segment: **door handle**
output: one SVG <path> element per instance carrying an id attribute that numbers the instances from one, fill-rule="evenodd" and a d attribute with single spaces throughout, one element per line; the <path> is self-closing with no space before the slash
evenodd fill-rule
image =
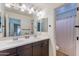
<path id="1" fill-rule="evenodd" d="M 79 37 L 77 37 L 77 40 L 79 40 Z"/>

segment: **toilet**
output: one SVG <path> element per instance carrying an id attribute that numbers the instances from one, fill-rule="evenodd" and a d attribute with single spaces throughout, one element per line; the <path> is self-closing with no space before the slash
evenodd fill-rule
<path id="1" fill-rule="evenodd" d="M 59 50 L 59 46 L 57 44 L 56 46 L 56 50 Z"/>

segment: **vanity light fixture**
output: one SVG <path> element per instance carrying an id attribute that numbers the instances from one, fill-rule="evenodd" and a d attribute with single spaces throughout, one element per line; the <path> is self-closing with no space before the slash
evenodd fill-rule
<path id="1" fill-rule="evenodd" d="M 32 11 L 29 11 L 29 14 L 32 14 Z"/>
<path id="2" fill-rule="evenodd" d="M 29 14 L 31 14 L 35 12 L 33 7 L 29 9 Z"/>
<path id="3" fill-rule="evenodd" d="M 23 12 L 24 12 L 26 8 L 25 4 L 22 4 L 22 6 L 19 6 L 20 10 Z"/>
<path id="4" fill-rule="evenodd" d="M 33 7 L 29 10 L 33 12 L 34 12 L 34 8 Z"/>
<path id="5" fill-rule="evenodd" d="M 29 14 L 39 15 L 37 14 L 42 10 L 40 9 L 35 7 L 31 4 L 24 4 L 12 3 L 5 3 L 5 6 L 9 8 L 11 7 L 15 9 L 23 12 L 28 11 Z"/>
<path id="6" fill-rule="evenodd" d="M 21 7 L 24 9 L 26 9 L 26 5 L 24 4 L 23 3 Z"/>

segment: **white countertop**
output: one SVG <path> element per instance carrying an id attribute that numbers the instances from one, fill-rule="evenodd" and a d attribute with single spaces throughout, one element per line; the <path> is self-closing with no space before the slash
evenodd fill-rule
<path id="1" fill-rule="evenodd" d="M 48 35 L 46 34 L 42 35 L 36 37 L 32 36 L 31 37 L 27 39 L 23 38 L 19 38 L 18 40 L 8 39 L 10 40 L 4 40 L 0 41 L 0 51 L 8 49 L 13 48 L 24 45 L 32 43 L 43 40 L 48 39 L 49 39 Z"/>

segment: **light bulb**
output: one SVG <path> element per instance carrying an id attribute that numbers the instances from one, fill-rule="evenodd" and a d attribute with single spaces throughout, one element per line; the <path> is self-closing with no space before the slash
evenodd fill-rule
<path id="1" fill-rule="evenodd" d="M 34 8 L 32 6 L 31 11 L 34 12 Z"/>
<path id="2" fill-rule="evenodd" d="M 6 7 L 10 8 L 11 7 L 10 4 L 5 4 Z"/>
<path id="3" fill-rule="evenodd" d="M 29 14 L 31 14 L 33 12 L 29 10 Z"/>
<path id="4" fill-rule="evenodd" d="M 26 9 L 26 8 L 25 4 L 22 4 L 22 8 Z"/>

